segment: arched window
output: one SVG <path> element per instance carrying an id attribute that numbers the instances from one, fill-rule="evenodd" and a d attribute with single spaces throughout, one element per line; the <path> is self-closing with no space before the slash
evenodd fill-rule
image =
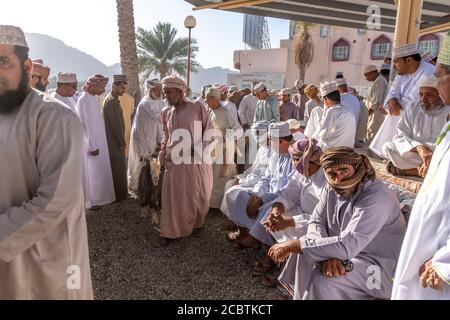
<path id="1" fill-rule="evenodd" d="M 389 38 L 384 35 L 381 35 L 375 39 L 372 44 L 371 57 L 372 60 L 381 60 L 385 58 L 391 51 L 391 41 Z"/>
<path id="2" fill-rule="evenodd" d="M 349 59 L 350 49 L 350 43 L 346 40 L 342 38 L 341 38 L 336 42 L 334 44 L 332 50 L 332 61 L 346 61 Z"/>
<path id="3" fill-rule="evenodd" d="M 428 51 L 435 55 L 439 55 L 439 49 L 440 41 L 438 36 L 434 34 L 428 34 L 421 36 L 419 39 L 419 50 L 420 54 L 423 54 Z"/>

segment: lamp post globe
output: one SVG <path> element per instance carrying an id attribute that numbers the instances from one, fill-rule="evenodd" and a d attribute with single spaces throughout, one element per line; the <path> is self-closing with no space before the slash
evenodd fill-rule
<path id="1" fill-rule="evenodd" d="M 197 22 L 195 18 L 196 17 L 191 16 L 187 16 L 189 17 L 186 17 L 184 24 L 186 28 L 191 29 L 196 27 Z"/>

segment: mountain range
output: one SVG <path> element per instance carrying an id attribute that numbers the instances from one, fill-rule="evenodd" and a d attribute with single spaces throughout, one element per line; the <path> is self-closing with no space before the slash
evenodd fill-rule
<path id="1" fill-rule="evenodd" d="M 75 48 L 68 46 L 62 41 L 46 35 L 33 33 L 26 33 L 27 39 L 30 49 L 30 58 L 35 59 L 40 58 L 44 60 L 45 65 L 51 67 L 51 77 L 55 77 L 58 72 L 73 72 L 77 74 L 79 81 L 83 81 L 93 74 L 102 74 L 111 78 L 112 75 L 121 73 L 121 67 L 119 63 L 109 66 L 105 65 L 104 63 L 90 55 Z M 232 70 L 220 67 L 215 67 L 206 69 L 200 68 L 196 74 L 192 74 L 191 79 L 191 86 L 194 92 L 200 92 L 203 85 L 206 84 L 227 83 L 227 77 L 229 73 L 238 73 Z"/>

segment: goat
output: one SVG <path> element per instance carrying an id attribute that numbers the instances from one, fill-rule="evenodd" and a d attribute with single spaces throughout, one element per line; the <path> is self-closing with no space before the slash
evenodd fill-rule
<path id="1" fill-rule="evenodd" d="M 161 166 L 158 160 L 154 159 L 149 160 L 145 160 L 145 164 L 141 171 L 139 179 L 138 196 L 140 207 L 141 218 L 145 219 L 150 213 L 152 225 L 156 226 L 159 225 L 159 218 L 158 213 L 160 213 L 161 207 L 162 176 Z"/>

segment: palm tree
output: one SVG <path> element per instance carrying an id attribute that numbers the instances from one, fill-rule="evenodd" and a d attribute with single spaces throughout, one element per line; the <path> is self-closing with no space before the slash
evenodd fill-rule
<path id="1" fill-rule="evenodd" d="M 137 36 L 139 56 L 139 68 L 145 80 L 153 73 L 159 74 L 161 79 L 173 73 L 178 73 L 181 77 L 186 77 L 188 64 L 188 50 L 189 42 L 188 38 L 176 38 L 177 30 L 169 23 L 165 23 L 159 22 L 152 30 L 148 31 L 142 28 L 138 28 L 138 32 Z M 197 45 L 197 41 L 193 38 L 191 49 L 191 72 L 196 72 L 201 66 L 195 59 L 197 53 L 199 49 Z"/>
<path id="2" fill-rule="evenodd" d="M 315 25 L 311 23 L 300 22 L 296 22 L 296 32 L 294 36 L 293 42 L 294 50 L 294 61 L 299 69 L 300 79 L 305 80 L 306 70 L 310 65 L 313 59 L 314 55 L 314 45 L 312 41 L 312 38 L 309 32 Z"/>
<path id="3" fill-rule="evenodd" d="M 121 65 L 123 74 L 127 76 L 128 80 L 128 91 L 130 95 L 134 97 L 136 106 L 140 101 L 141 95 L 139 81 L 139 71 L 136 40 L 134 17 L 133 0 L 116 0 L 118 17 L 119 36 L 121 56 Z"/>

